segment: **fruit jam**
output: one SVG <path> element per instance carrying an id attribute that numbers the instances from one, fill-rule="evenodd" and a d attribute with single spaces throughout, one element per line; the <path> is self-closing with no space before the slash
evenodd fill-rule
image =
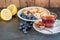
<path id="1" fill-rule="evenodd" d="M 52 28 L 55 22 L 55 16 L 53 15 L 49 15 L 42 17 L 42 22 L 43 22 L 45 27 L 48 28 Z"/>

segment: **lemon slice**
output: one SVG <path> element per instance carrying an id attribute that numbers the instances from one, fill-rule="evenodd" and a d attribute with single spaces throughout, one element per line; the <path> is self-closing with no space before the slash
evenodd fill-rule
<path id="1" fill-rule="evenodd" d="M 7 21 L 8 20 L 12 19 L 12 15 L 10 10 L 8 9 L 3 9 L 1 12 L 1 17 L 2 19 Z"/>
<path id="2" fill-rule="evenodd" d="M 11 12 L 13 16 L 14 15 L 17 13 L 17 7 L 13 4 L 12 4 L 7 7 Z"/>

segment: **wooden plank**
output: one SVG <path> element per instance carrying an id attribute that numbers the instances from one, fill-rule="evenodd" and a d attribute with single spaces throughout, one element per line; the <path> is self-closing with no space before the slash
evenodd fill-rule
<path id="1" fill-rule="evenodd" d="M 19 2 L 19 0 L 11 0 L 11 4 L 15 4 L 18 8 L 20 7 Z"/>
<path id="2" fill-rule="evenodd" d="M 35 0 L 35 6 L 40 6 L 45 7 L 49 7 L 49 0 Z"/>
<path id="3" fill-rule="evenodd" d="M 28 6 L 35 6 L 33 5 L 37 6 L 48 7 L 50 6 L 50 8 L 60 8 L 60 2 L 59 4 L 60 0 L 50 0 L 50 3 L 49 0 L 0 0 L 0 8 L 2 8 L 6 7 L 11 4 L 15 4 L 18 8 L 21 7 L 22 8 Z"/>
<path id="4" fill-rule="evenodd" d="M 10 5 L 11 3 L 11 1 L 10 0 L 6 0 L 6 7 Z"/>
<path id="5" fill-rule="evenodd" d="M 27 7 L 27 0 L 20 0 L 20 6 L 21 8 L 26 7 Z"/>
<path id="6" fill-rule="evenodd" d="M 34 0 L 27 0 L 28 7 L 29 6 L 34 6 Z"/>
<path id="7" fill-rule="evenodd" d="M 50 0 L 50 8 L 60 8 L 60 0 Z"/>
<path id="8" fill-rule="evenodd" d="M 6 7 L 5 4 L 5 0 L 0 0 L 0 7 L 2 8 Z"/>
<path id="9" fill-rule="evenodd" d="M 35 0 L 35 6 L 41 6 L 40 0 Z"/>

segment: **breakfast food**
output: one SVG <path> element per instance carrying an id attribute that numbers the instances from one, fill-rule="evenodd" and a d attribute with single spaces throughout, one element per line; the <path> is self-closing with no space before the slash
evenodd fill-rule
<path id="1" fill-rule="evenodd" d="M 35 27 L 39 30 L 44 30 L 45 29 L 44 24 L 44 23 L 40 21 L 36 23 L 34 23 Z"/>
<path id="2" fill-rule="evenodd" d="M 43 8 L 31 8 L 29 9 L 24 9 L 21 14 L 20 16 L 23 18 L 31 20 L 37 20 L 41 19 L 42 16 L 49 15 L 49 13 L 47 12 L 48 11 Z"/>
<path id="3" fill-rule="evenodd" d="M 28 11 L 27 12 L 25 11 L 27 13 L 22 13 L 20 16 L 23 18 L 31 20 L 37 20 L 37 18 L 32 14 Z"/>

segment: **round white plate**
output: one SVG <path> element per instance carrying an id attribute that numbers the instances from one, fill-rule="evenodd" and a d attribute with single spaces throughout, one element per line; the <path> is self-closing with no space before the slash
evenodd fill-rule
<path id="1" fill-rule="evenodd" d="M 44 30 L 38 30 L 35 26 L 33 23 L 33 28 L 37 31 L 44 34 L 55 34 L 60 32 L 60 20 L 56 19 L 55 23 L 53 27 L 54 28 L 48 28 Z M 33 22 L 36 23 L 38 22 Z"/>
<path id="2" fill-rule="evenodd" d="M 17 16 L 21 19 L 25 21 L 33 21 L 31 22 L 36 21 L 40 21 L 42 19 L 38 20 L 30 20 L 22 18 L 20 15 L 21 14 L 23 10 L 34 8 L 44 9 L 50 14 L 49 10 L 46 9 L 41 7 L 26 7 L 21 9 L 20 9 L 17 14 Z"/>

